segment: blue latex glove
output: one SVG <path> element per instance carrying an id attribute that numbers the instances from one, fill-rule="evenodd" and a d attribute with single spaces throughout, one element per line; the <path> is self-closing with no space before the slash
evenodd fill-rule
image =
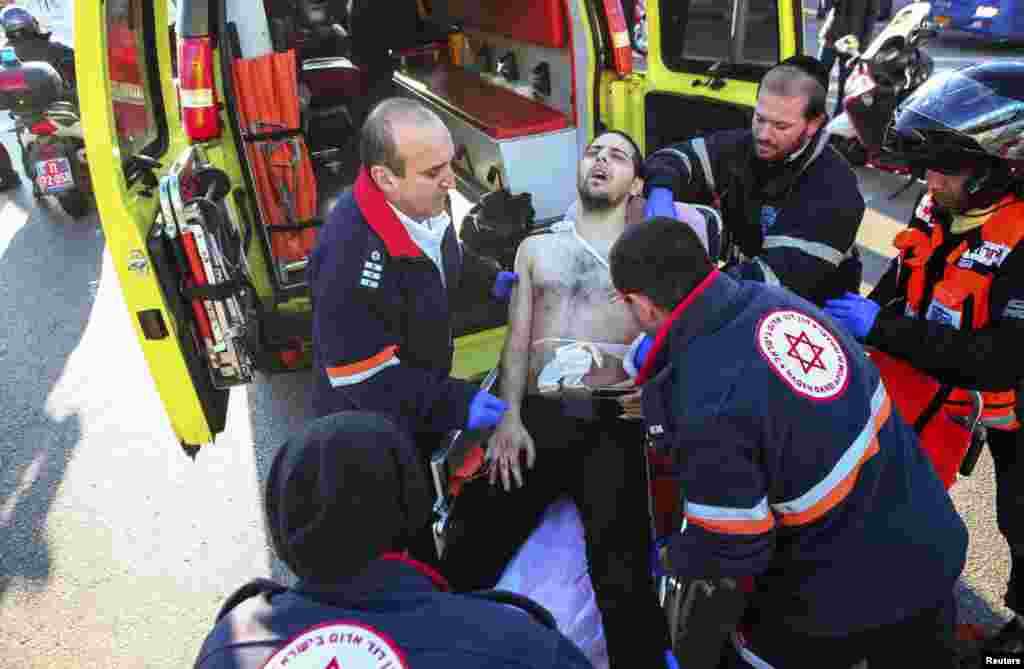
<path id="1" fill-rule="evenodd" d="M 881 306 L 873 301 L 859 295 L 847 292 L 842 298 L 827 300 L 825 304 L 824 310 L 852 334 L 857 339 L 862 342 L 866 339 L 874 324 Z"/>
<path id="2" fill-rule="evenodd" d="M 507 403 L 487 391 L 479 390 L 470 403 L 467 429 L 474 430 L 492 428 L 498 424 L 507 408 Z"/>
<path id="3" fill-rule="evenodd" d="M 654 338 L 649 335 L 644 335 L 644 336 L 634 353 L 633 363 L 636 370 L 641 370 L 654 343 Z"/>
<path id="4" fill-rule="evenodd" d="M 501 301 L 507 301 L 510 297 L 512 289 L 519 279 L 518 274 L 508 271 L 500 271 L 497 276 L 491 291 L 492 298 Z"/>
<path id="5" fill-rule="evenodd" d="M 644 212 L 645 219 L 660 216 L 672 218 L 676 218 L 673 194 L 671 189 L 658 187 L 652 188 L 648 195 Z"/>

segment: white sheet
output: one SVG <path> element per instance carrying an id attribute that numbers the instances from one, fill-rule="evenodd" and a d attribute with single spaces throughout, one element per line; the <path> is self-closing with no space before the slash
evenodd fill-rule
<path id="1" fill-rule="evenodd" d="M 568 498 L 562 498 L 548 507 L 541 522 L 506 568 L 496 587 L 527 596 L 548 609 L 556 619 L 560 631 L 576 644 L 597 669 L 608 669 L 607 649 L 600 616 L 588 571 L 582 523 L 575 505 Z"/>

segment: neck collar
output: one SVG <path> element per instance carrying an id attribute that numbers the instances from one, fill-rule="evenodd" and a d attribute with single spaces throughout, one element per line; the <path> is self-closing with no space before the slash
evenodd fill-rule
<path id="1" fill-rule="evenodd" d="M 371 229 L 381 238 L 392 257 L 419 257 L 423 255 L 422 251 L 411 237 L 408 231 L 399 219 L 395 211 L 385 198 L 383 193 L 370 177 L 366 168 L 361 168 L 357 178 L 353 190 L 356 203 Z"/>

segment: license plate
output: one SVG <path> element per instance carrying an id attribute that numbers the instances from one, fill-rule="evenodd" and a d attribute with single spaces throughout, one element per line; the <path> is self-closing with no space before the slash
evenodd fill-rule
<path id="1" fill-rule="evenodd" d="M 63 157 L 36 162 L 36 180 L 39 187 L 44 193 L 56 193 L 68 190 L 75 185 L 69 160 Z"/>
<path id="2" fill-rule="evenodd" d="M 944 28 L 949 26 L 951 20 L 949 16 L 937 16 L 935 21 L 937 25 Z"/>

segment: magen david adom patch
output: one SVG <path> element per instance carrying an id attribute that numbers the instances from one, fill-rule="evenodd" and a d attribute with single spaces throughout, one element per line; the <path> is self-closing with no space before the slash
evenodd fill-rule
<path id="1" fill-rule="evenodd" d="M 263 667 L 267 669 L 365 669 L 408 669 L 404 655 L 390 639 L 370 627 L 351 621 L 337 621 L 322 624 L 303 631 L 276 652 Z"/>
<path id="2" fill-rule="evenodd" d="M 841 395 L 848 385 L 850 372 L 848 359 L 839 342 L 819 321 L 801 312 L 793 310 L 776 310 L 764 316 L 758 325 L 756 333 L 758 349 L 775 373 L 799 395 L 815 401 L 830 401 Z"/>

